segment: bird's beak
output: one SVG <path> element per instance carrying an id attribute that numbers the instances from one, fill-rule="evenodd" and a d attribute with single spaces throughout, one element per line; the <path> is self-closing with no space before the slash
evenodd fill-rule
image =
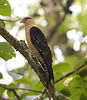
<path id="1" fill-rule="evenodd" d="M 20 23 L 24 23 L 24 22 L 23 18 L 20 22 Z"/>

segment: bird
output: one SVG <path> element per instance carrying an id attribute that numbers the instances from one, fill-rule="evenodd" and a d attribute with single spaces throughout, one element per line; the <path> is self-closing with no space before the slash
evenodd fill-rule
<path id="1" fill-rule="evenodd" d="M 29 16 L 27 17 L 22 18 L 20 22 L 23 23 L 24 23 L 25 27 L 25 34 L 28 45 L 28 47 L 32 53 L 33 53 L 40 63 L 41 64 L 44 71 L 44 75 L 46 84 L 46 88 L 48 88 L 49 84 L 51 81 L 51 79 L 54 83 L 54 76 L 52 66 L 52 54 L 47 42 L 47 40 L 45 36 L 41 30 L 35 22 L 34 18 Z"/>

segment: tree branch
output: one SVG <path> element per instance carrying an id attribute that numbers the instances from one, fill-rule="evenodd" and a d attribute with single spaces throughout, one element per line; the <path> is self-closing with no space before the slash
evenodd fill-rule
<path id="1" fill-rule="evenodd" d="M 9 88 L 1 84 L 0 83 L 1 88 L 2 86 L 3 88 L 13 92 L 17 99 L 20 100 L 21 100 L 19 96 L 13 88 Z"/>
<path id="2" fill-rule="evenodd" d="M 4 28 L 5 26 L 5 25 L 4 21 L 11 22 L 16 22 L 20 20 L 22 18 L 20 18 L 16 20 L 11 20 L 1 19 L 0 17 L 1 22 L 2 21 Z"/>
<path id="3" fill-rule="evenodd" d="M 6 89 L 10 90 L 14 89 L 12 90 L 23 90 L 35 92 L 40 93 L 44 93 L 42 91 L 32 90 L 32 89 L 20 88 L 9 88 L 7 87 L 2 84 L 0 84 L 0 86 Z"/>
<path id="4" fill-rule="evenodd" d="M 62 6 L 65 13 L 63 16 L 63 17 L 56 21 L 56 22 L 55 26 L 51 29 L 49 31 L 49 35 L 47 37 L 47 41 L 50 41 L 53 36 L 56 32 L 61 24 L 62 24 L 65 19 L 67 14 L 71 14 L 72 13 L 69 9 L 69 8 L 74 1 L 75 0 L 68 0 L 66 6 L 64 6 L 61 2 L 61 0 L 59 0 L 59 1 Z"/>
<path id="5" fill-rule="evenodd" d="M 18 51 L 28 60 L 28 62 L 36 73 L 40 79 L 40 80 L 46 88 L 46 84 L 44 76 L 44 72 L 41 65 L 37 60 L 34 55 L 30 52 L 27 46 L 24 41 L 19 41 L 10 34 L 9 35 L 9 31 L 8 33 L 4 27 L 0 25 L 0 35 L 4 38 Z M 50 83 L 48 88 L 46 90 L 48 94 L 49 92 L 50 97 L 54 99 L 55 100 L 63 100 L 63 98 L 57 91 L 52 83 Z"/>
<path id="6" fill-rule="evenodd" d="M 40 93 L 42 93 L 42 91 L 35 90 L 23 88 L 12 88 L 15 90 L 23 90 L 35 92 Z"/>
<path id="7" fill-rule="evenodd" d="M 64 16 L 59 20 L 58 21 L 56 25 L 50 30 L 49 31 L 50 34 L 47 36 L 47 41 L 49 42 L 53 36 L 56 32 L 59 27 L 63 22 L 66 16 L 66 14 L 64 14 Z"/>
<path id="8" fill-rule="evenodd" d="M 73 74 L 79 70 L 86 65 L 87 65 L 87 61 L 86 60 L 83 64 L 71 72 L 68 73 L 54 82 L 54 84 L 55 84 L 65 78 Z"/>
<path id="9" fill-rule="evenodd" d="M 20 18 L 16 20 L 12 20 L 0 19 L 2 21 L 12 22 L 16 22 L 20 20 L 22 18 Z"/>

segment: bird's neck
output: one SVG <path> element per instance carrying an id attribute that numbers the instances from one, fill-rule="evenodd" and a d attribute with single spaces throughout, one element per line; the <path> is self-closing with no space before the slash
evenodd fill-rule
<path id="1" fill-rule="evenodd" d="M 30 38 L 30 29 L 33 27 L 37 27 L 37 26 L 33 20 L 32 22 L 28 23 L 25 24 L 25 31 L 26 39 L 27 37 Z"/>
<path id="2" fill-rule="evenodd" d="M 37 27 L 36 23 L 33 21 L 29 23 L 26 23 L 25 26 L 25 31 L 27 27 L 28 30 L 29 29 L 34 26 Z"/>

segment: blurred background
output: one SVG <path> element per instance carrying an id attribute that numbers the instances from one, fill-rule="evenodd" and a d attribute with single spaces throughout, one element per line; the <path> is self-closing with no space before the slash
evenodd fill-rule
<path id="1" fill-rule="evenodd" d="M 41 30 L 42 30 L 46 37 L 49 45 L 51 49 L 53 57 L 53 66 L 54 66 L 61 62 L 65 62 L 69 64 L 69 66 L 73 66 L 72 67 L 69 71 L 71 71 L 71 69 L 74 69 L 74 66 L 79 63 L 82 59 L 87 58 L 87 12 L 87 0 L 4 0 L 6 1 L 2 0 L 0 2 L 4 2 L 1 7 L 0 16 L 0 24 L 2 24 L 8 30 L 10 34 L 17 38 L 19 40 L 25 40 L 26 42 L 25 35 L 24 26 L 20 21 L 15 21 L 16 20 L 17 20 L 26 16 L 30 16 L 34 17 L 35 20 Z M 26 82 L 24 83 L 19 81 L 20 84 L 16 84 L 20 87 L 33 87 L 33 89 L 37 89 L 35 87 L 39 84 L 38 90 L 43 90 L 43 85 L 40 85 L 41 84 L 38 77 L 37 76 L 33 71 L 24 57 L 17 51 L 13 51 L 13 55 L 14 54 L 11 58 L 5 59 L 5 58 L 1 56 L 0 61 L 0 72 L 2 73 L 3 77 L 3 79 L 0 79 L 0 83 L 6 84 L 8 85 L 14 82 L 14 80 L 18 80 L 15 78 L 22 79 L 24 78 L 27 77 L 31 80 L 29 80 L 26 78 Z M 0 37 L 0 42 L 6 42 L 1 36 Z M 61 75 L 58 74 L 57 76 L 55 73 L 55 79 L 58 79 Z M 87 70 L 85 70 L 83 75 L 86 74 Z M 8 7 L 4 10 L 2 10 L 6 7 Z M 78 99 L 72 99 L 75 100 L 80 100 Z M 54 69 L 54 74 L 55 72 L 55 67 Z M 31 83 L 29 84 L 31 85 L 27 84 L 25 83 Z M 13 21 L 14 21 L 16 22 L 10 22 Z M 62 89 L 58 90 L 59 91 Z"/>

